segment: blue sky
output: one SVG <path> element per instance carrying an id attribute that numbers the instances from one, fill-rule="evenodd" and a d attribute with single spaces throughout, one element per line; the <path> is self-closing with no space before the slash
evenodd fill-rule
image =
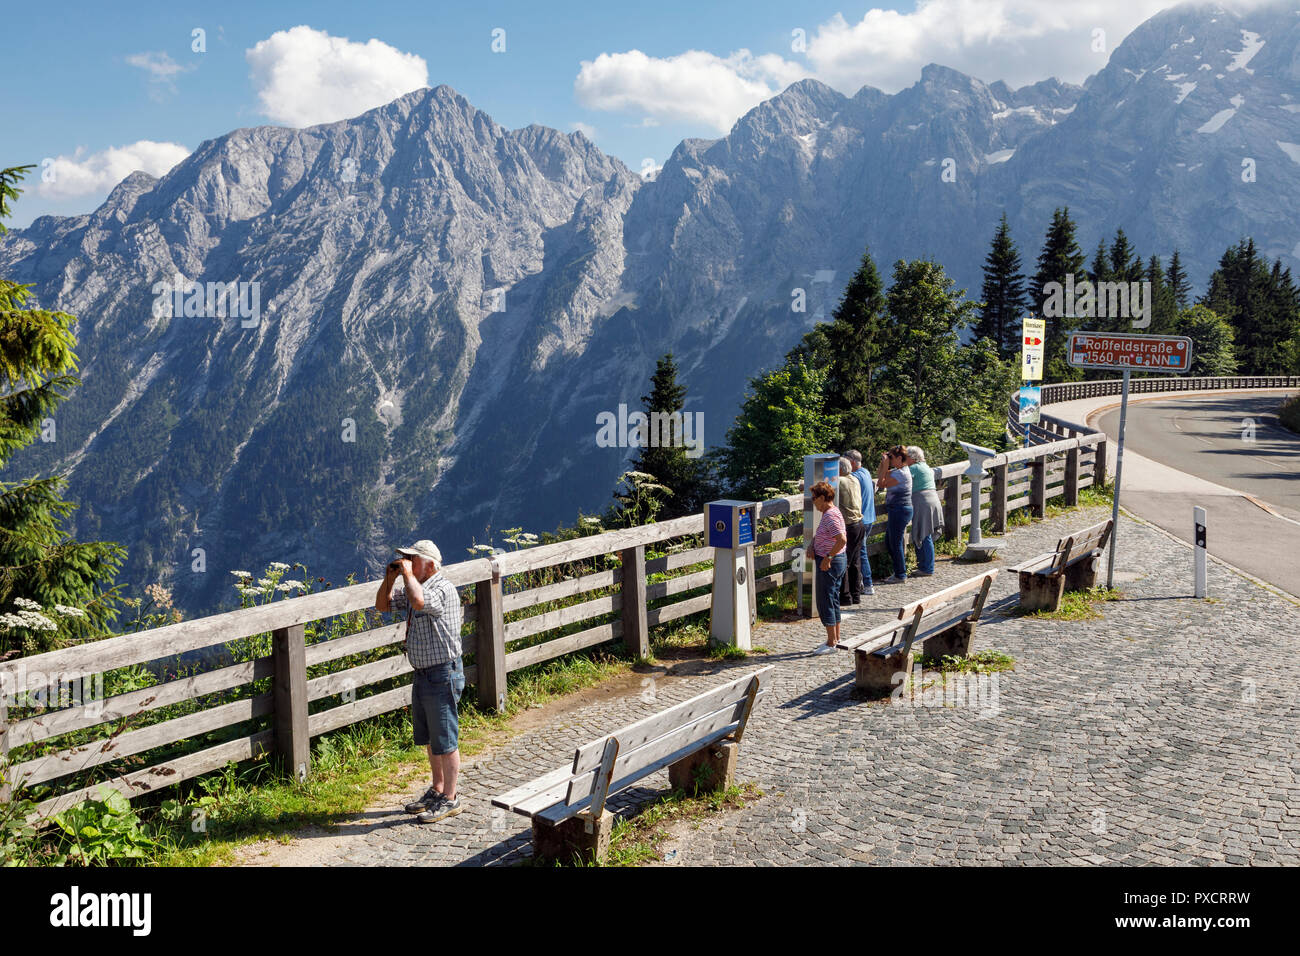
<path id="1" fill-rule="evenodd" d="M 8 225 L 21 227 L 40 215 L 91 212 L 134 167 L 159 175 L 200 143 L 235 128 L 266 123 L 297 126 L 346 118 L 419 86 L 447 83 L 507 128 L 539 123 L 567 131 L 580 128 L 606 151 L 639 170 L 648 159 L 660 164 L 683 137 L 719 137 L 748 109 L 802 76 L 814 76 L 849 94 L 868 83 L 891 93 L 912 83 L 927 62 L 941 62 L 989 81 L 1004 78 L 1015 87 L 1053 74 L 1078 83 L 1104 65 L 1111 50 L 1140 22 L 1170 3 L 1165 0 L 942 0 L 871 4 L 813 0 L 799 3 L 662 0 L 642 5 L 578 2 L 485 2 L 467 6 L 442 3 L 232 2 L 220 4 L 179 2 L 30 4 L 6 12 L 8 76 L 18 81 L 0 151 L 0 165 L 36 164 Z M 194 52 L 193 30 L 204 30 L 204 52 Z M 1097 50 L 1096 30 L 1106 31 L 1104 49 Z"/>

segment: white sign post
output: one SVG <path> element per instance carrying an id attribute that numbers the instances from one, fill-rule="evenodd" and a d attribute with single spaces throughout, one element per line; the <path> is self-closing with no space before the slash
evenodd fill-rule
<path id="1" fill-rule="evenodd" d="M 1194 530 L 1194 577 L 1195 598 L 1205 598 L 1208 592 L 1207 583 L 1207 517 L 1206 510 L 1199 506 L 1194 506 L 1193 510 Z"/>
<path id="2" fill-rule="evenodd" d="M 1117 448 L 1107 580 L 1107 589 L 1113 587 L 1118 531 L 1118 523 L 1128 400 L 1131 370 L 1173 373 L 1185 372 L 1191 367 L 1192 343 L 1188 337 L 1144 335 L 1121 333 L 1094 333 L 1077 331 L 1071 333 L 1067 346 L 1067 361 L 1072 367 L 1122 371 L 1122 396 Z"/>

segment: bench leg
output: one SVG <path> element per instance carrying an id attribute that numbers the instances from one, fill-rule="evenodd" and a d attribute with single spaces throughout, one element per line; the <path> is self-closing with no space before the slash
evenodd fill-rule
<path id="1" fill-rule="evenodd" d="M 1055 612 L 1059 607 L 1065 584 L 1064 575 L 1051 576 L 1022 571 L 1019 576 L 1020 592 L 1020 607 L 1027 612 L 1041 611 Z"/>
<path id="2" fill-rule="evenodd" d="M 855 687 L 873 694 L 889 694 L 899 685 L 900 679 L 896 675 L 903 674 L 902 680 L 906 680 L 912 669 L 914 655 L 910 652 L 905 655 L 899 651 L 887 657 L 883 657 L 874 653 L 855 650 Z"/>
<path id="3" fill-rule="evenodd" d="M 964 658 L 969 655 L 975 624 L 967 621 L 963 621 L 922 641 L 923 653 L 928 657 L 939 659 L 947 655 L 954 655 Z"/>
<path id="4" fill-rule="evenodd" d="M 669 765 L 669 779 L 672 787 L 693 794 L 729 788 L 734 784 L 739 744 L 733 741 L 724 740 Z"/>
<path id="5" fill-rule="evenodd" d="M 605 809 L 596 819 L 587 810 L 557 824 L 552 824 L 534 817 L 533 824 L 533 840 L 534 854 L 537 858 L 568 860 L 576 854 L 586 862 L 598 862 L 603 860 L 608 852 L 614 819 L 613 814 Z"/>
<path id="6" fill-rule="evenodd" d="M 1095 586 L 1100 561 L 1100 557 L 1095 556 L 1070 565 L 1064 573 L 1064 586 L 1066 590 L 1075 591 L 1090 589 Z"/>

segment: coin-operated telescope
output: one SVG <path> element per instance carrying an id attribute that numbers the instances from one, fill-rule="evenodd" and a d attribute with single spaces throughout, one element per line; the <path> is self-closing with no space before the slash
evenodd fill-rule
<path id="1" fill-rule="evenodd" d="M 998 454 L 995 450 L 965 442 L 958 441 L 968 455 L 969 464 L 963 475 L 969 478 L 971 483 L 971 507 L 970 530 L 967 548 L 958 560 L 973 562 L 986 562 L 992 560 L 993 554 L 1004 542 L 998 538 L 983 539 L 980 525 L 981 515 L 980 501 L 982 480 L 986 472 L 985 463 Z"/>
<path id="2" fill-rule="evenodd" d="M 751 646 L 751 636 L 753 552 L 758 506 L 754 501 L 718 500 L 707 504 L 705 510 L 707 544 L 714 549 L 713 593 L 710 619 L 710 635 L 714 642 L 749 650 Z"/>

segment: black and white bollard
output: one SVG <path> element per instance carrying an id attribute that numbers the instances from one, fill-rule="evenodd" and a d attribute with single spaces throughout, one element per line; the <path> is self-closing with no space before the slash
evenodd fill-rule
<path id="1" fill-rule="evenodd" d="M 1207 517 L 1205 509 L 1195 505 L 1193 509 L 1194 531 L 1194 579 L 1195 597 L 1204 599 L 1207 595 Z"/>

